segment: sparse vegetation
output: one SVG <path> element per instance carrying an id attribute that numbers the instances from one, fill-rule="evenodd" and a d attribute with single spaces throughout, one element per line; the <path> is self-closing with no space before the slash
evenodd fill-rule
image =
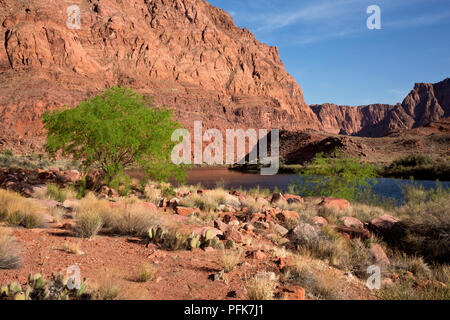
<path id="1" fill-rule="evenodd" d="M 139 270 L 136 281 L 137 280 L 139 282 L 147 282 L 153 279 L 155 272 L 155 268 L 152 266 L 148 264 L 143 264 Z"/>
<path id="2" fill-rule="evenodd" d="M 222 260 L 223 266 L 225 273 L 228 273 L 234 270 L 238 263 L 239 263 L 242 253 L 240 249 L 236 249 L 238 250 L 223 250 L 222 253 Z"/>
<path id="3" fill-rule="evenodd" d="M 276 283 L 274 279 L 271 279 L 270 273 L 264 272 L 256 274 L 252 279 L 247 281 L 246 288 L 247 292 L 247 296 L 249 300 L 271 300 L 274 298 L 275 288 Z"/>
<path id="4" fill-rule="evenodd" d="M 5 220 L 8 224 L 16 226 L 21 226 L 28 228 L 45 227 L 44 210 L 37 202 L 24 198 L 18 194 L 7 190 L 0 190 L 0 221 Z"/>
<path id="5" fill-rule="evenodd" d="M 12 235 L 8 234 L 0 229 L 0 269 L 16 269 L 21 267 L 22 263 L 22 253 L 21 249 L 16 240 Z"/>

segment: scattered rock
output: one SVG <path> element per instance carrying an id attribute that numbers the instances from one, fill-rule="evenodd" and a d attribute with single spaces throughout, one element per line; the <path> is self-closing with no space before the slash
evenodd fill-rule
<path id="1" fill-rule="evenodd" d="M 390 262 L 382 247 L 378 244 L 373 244 L 371 248 L 369 250 L 372 255 L 373 258 L 375 263 L 379 263 L 390 264 Z"/>
<path id="2" fill-rule="evenodd" d="M 285 194 L 284 197 L 287 201 L 289 204 L 296 203 L 304 203 L 304 199 L 301 197 L 297 195 Z"/>
<path id="3" fill-rule="evenodd" d="M 396 224 L 400 222 L 400 220 L 387 214 L 371 220 L 368 225 L 369 228 L 374 231 L 382 234 L 384 233 L 388 233 Z"/>
<path id="4" fill-rule="evenodd" d="M 349 209 L 350 207 L 350 203 L 349 201 L 345 199 L 341 199 L 330 197 L 326 198 L 323 198 L 322 202 L 318 205 L 321 206 L 331 209 L 333 208 L 341 210 Z"/>
<path id="5" fill-rule="evenodd" d="M 62 175 L 65 180 L 72 183 L 78 182 L 81 178 L 81 175 L 79 171 L 75 170 L 68 170 L 70 171 L 66 171 L 62 172 Z"/>
<path id="6" fill-rule="evenodd" d="M 224 277 L 225 273 L 223 269 L 222 271 L 215 273 L 209 276 L 208 279 L 209 279 L 213 281 L 220 281 L 224 280 Z"/>
<path id="7" fill-rule="evenodd" d="M 305 300 L 305 289 L 301 287 L 297 286 L 291 286 L 287 287 L 284 287 L 282 290 L 282 294 L 285 299 L 290 300 Z"/>
<path id="8" fill-rule="evenodd" d="M 275 203 L 281 201 L 286 201 L 286 200 L 282 194 L 280 193 L 274 193 L 272 196 L 272 197 L 270 201 L 271 203 Z"/>
<path id="9" fill-rule="evenodd" d="M 289 232 L 289 230 L 282 226 L 276 223 L 271 222 L 270 225 L 272 229 L 273 230 L 283 237 Z"/>
<path id="10" fill-rule="evenodd" d="M 194 214 L 199 214 L 200 212 L 200 210 L 196 208 L 180 207 L 180 206 L 175 209 L 176 214 L 183 216 L 190 216 Z"/>
<path id="11" fill-rule="evenodd" d="M 312 225 L 302 222 L 300 222 L 292 231 L 288 233 L 288 235 L 289 239 L 295 243 L 300 245 L 306 243 L 307 243 L 318 240 L 319 236 L 317 231 Z"/>
<path id="12" fill-rule="evenodd" d="M 314 224 L 320 228 L 326 227 L 328 225 L 328 221 L 324 218 L 320 216 L 316 216 L 312 219 L 314 220 Z"/>
<path id="13" fill-rule="evenodd" d="M 236 243 L 242 243 L 243 239 L 242 234 L 234 227 L 229 227 L 224 233 L 224 239 L 227 240 L 231 240 L 235 242 Z"/>
<path id="14" fill-rule="evenodd" d="M 348 235 L 349 239 L 359 238 L 363 240 L 370 238 L 370 233 L 369 231 L 364 229 L 354 228 L 342 226 L 334 226 L 334 229 L 338 232 L 345 235 Z"/>
<path id="15" fill-rule="evenodd" d="M 224 231 L 228 230 L 229 226 L 221 220 L 220 219 L 216 219 L 214 222 L 214 227 L 218 229 L 223 232 L 226 232 Z"/>
<path id="16" fill-rule="evenodd" d="M 286 222 L 290 220 L 299 220 L 300 217 L 298 213 L 294 211 L 289 211 L 283 210 L 281 213 L 277 214 L 277 218 L 281 220 L 280 221 Z"/>
<path id="17" fill-rule="evenodd" d="M 364 224 L 359 220 L 353 217 L 346 216 L 342 218 L 342 223 L 343 221 L 344 226 L 352 228 L 364 229 Z"/>
<path id="18" fill-rule="evenodd" d="M 257 251 L 249 252 L 247 255 L 248 258 L 259 260 L 263 260 L 267 258 L 267 255 L 261 250 L 255 250 Z"/>

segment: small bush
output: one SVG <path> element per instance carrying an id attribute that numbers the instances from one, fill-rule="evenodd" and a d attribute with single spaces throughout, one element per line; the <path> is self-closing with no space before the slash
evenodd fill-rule
<path id="1" fill-rule="evenodd" d="M 104 203 L 95 199 L 95 196 L 91 195 L 81 200 L 77 209 L 76 219 L 76 225 L 75 230 L 78 235 L 84 238 L 90 238 L 95 236 L 102 228 L 104 223 L 102 217 L 105 213 Z"/>
<path id="2" fill-rule="evenodd" d="M 223 250 L 222 255 L 222 262 L 225 273 L 228 273 L 234 270 L 240 260 L 242 252 L 239 249 L 234 251 L 232 250 Z"/>
<path id="3" fill-rule="evenodd" d="M 274 296 L 275 285 L 275 281 L 270 278 L 269 274 L 259 274 L 255 276 L 250 280 L 246 284 L 247 296 L 249 300 L 272 300 Z"/>
<path id="4" fill-rule="evenodd" d="M 142 265 L 140 269 L 136 280 L 139 282 L 147 282 L 153 279 L 155 271 L 153 266 L 145 264 L 143 265 Z"/>
<path id="5" fill-rule="evenodd" d="M 0 231 L 0 269 L 19 269 L 22 265 L 22 258 L 21 253 L 22 255 L 21 249 L 13 236 L 9 235 Z"/>
<path id="6" fill-rule="evenodd" d="M 90 292 L 94 300 L 113 300 L 118 296 L 119 292 L 119 287 L 114 283 L 116 282 L 114 274 L 110 272 L 101 272 L 97 280 L 93 285 L 92 291 Z"/>
<path id="7" fill-rule="evenodd" d="M 415 281 L 411 280 L 402 280 L 392 286 L 388 286 L 376 291 L 376 295 L 379 299 L 384 300 L 450 300 L 450 289 L 439 284 L 433 282 L 423 288 L 417 288 Z"/>
<path id="8" fill-rule="evenodd" d="M 60 202 L 64 202 L 67 199 L 76 199 L 77 197 L 77 192 L 73 189 L 68 187 L 66 188 L 60 188 L 58 185 L 54 184 L 47 184 L 47 191 L 46 193 L 49 198 Z"/>
<path id="9" fill-rule="evenodd" d="M 24 198 L 18 194 L 7 190 L 0 190 L 0 220 L 6 220 L 10 225 L 21 226 L 28 228 L 45 227 L 44 215 L 44 210 L 37 202 Z"/>

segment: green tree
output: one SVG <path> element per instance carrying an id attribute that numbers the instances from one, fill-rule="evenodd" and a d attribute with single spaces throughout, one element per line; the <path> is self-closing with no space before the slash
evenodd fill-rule
<path id="1" fill-rule="evenodd" d="M 45 128 L 48 132 L 45 148 L 52 156 L 59 152 L 65 156 L 69 155 L 81 162 L 84 174 L 92 167 L 98 167 L 102 172 L 105 183 L 114 185 L 130 179 L 123 171 L 130 167 L 143 169 L 148 177 L 160 181 L 166 181 L 172 176 L 179 181 L 184 180 L 186 171 L 186 167 L 177 166 L 171 162 L 171 151 L 176 143 L 171 141 L 172 132 L 176 129 L 182 127 L 178 123 L 172 120 L 172 113 L 164 106 L 154 106 L 152 98 L 147 98 L 127 88 L 113 87 L 95 97 L 81 102 L 77 107 L 73 108 L 44 113 L 42 118 Z"/>
<path id="2" fill-rule="evenodd" d="M 371 183 L 377 183 L 373 179 L 378 176 L 375 170 L 370 164 L 361 163 L 358 159 L 343 156 L 339 153 L 332 157 L 325 157 L 323 153 L 317 153 L 313 161 L 300 171 L 301 178 L 293 186 L 296 192 L 304 196 L 325 196 L 343 198 L 350 200 L 370 200 L 372 196 L 371 187 Z"/>

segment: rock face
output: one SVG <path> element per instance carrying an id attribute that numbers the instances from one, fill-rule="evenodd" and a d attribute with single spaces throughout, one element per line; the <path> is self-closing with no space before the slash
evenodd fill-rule
<path id="1" fill-rule="evenodd" d="M 177 119 L 191 130 L 194 119 L 203 120 L 205 127 L 239 128 L 282 128 L 296 130 L 320 127 L 316 116 L 304 101 L 301 88 L 286 71 L 280 59 L 277 49 L 258 42 L 248 30 L 237 27 L 230 15 L 202 0 L 80 0 L 75 2 L 81 10 L 81 29 L 69 29 L 66 24 L 68 18 L 67 9 L 71 4 L 58 0 L 37 1 L 4 0 L 0 2 L 1 41 L 3 48 L 0 53 L 0 135 L 5 141 L 30 149 L 38 148 L 42 144 L 40 115 L 46 110 L 68 105 L 73 106 L 86 98 L 91 97 L 108 87 L 115 85 L 128 86 L 146 95 L 155 97 L 155 102 L 173 107 Z"/>
<path id="2" fill-rule="evenodd" d="M 427 125 L 431 122 L 450 116 L 450 78 L 444 80 L 435 84 L 417 83 L 414 88 L 401 104 L 400 103 L 394 106 L 377 104 L 373 105 L 355 107 L 343 106 L 338 106 L 333 104 L 313 105 L 310 106 L 320 121 L 324 130 L 331 133 L 369 137 L 380 137 L 385 135 L 392 131 L 402 129 L 410 129 Z"/>

